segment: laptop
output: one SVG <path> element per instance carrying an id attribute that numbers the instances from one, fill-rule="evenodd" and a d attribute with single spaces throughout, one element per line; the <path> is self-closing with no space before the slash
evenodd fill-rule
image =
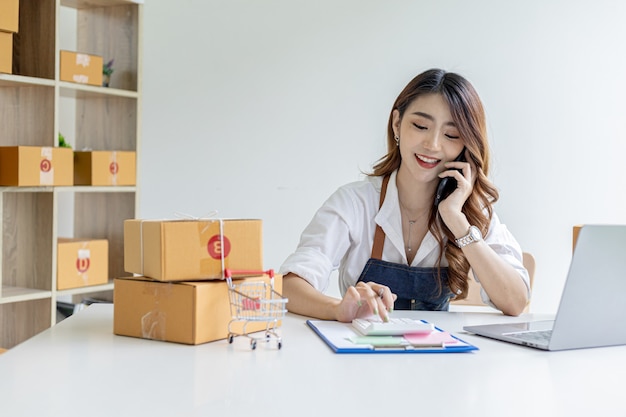
<path id="1" fill-rule="evenodd" d="M 485 337 L 551 351 L 609 346 L 626 344 L 626 245 L 626 225 L 585 225 L 580 230 L 555 320 L 517 323 L 464 326 L 463 330 Z"/>

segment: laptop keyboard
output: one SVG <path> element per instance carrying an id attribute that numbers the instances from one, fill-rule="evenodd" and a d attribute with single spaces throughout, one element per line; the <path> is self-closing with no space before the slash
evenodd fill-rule
<path id="1" fill-rule="evenodd" d="M 507 333 L 506 335 L 520 340 L 536 344 L 543 344 L 547 345 L 549 342 L 552 334 L 552 330 L 528 331 L 510 333 Z"/>

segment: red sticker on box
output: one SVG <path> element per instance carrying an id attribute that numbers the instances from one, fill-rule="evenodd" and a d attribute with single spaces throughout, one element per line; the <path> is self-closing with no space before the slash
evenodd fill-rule
<path id="1" fill-rule="evenodd" d="M 115 162 L 111 162 L 109 168 L 110 172 L 112 175 L 116 175 L 118 173 L 119 169 L 119 165 Z"/>
<path id="2" fill-rule="evenodd" d="M 76 267 L 79 273 L 84 273 L 89 269 L 90 265 L 90 259 L 88 258 L 78 258 L 76 262 Z"/>
<path id="3" fill-rule="evenodd" d="M 47 159 L 43 159 L 40 163 L 40 171 L 43 172 L 49 172 L 51 169 L 52 165 L 51 161 Z"/>
<path id="4" fill-rule="evenodd" d="M 215 235 L 209 239 L 207 246 L 207 250 L 210 256 L 215 259 L 220 259 L 225 258 L 230 254 L 231 244 L 229 240 L 226 236 Z M 223 241 L 223 248 L 222 245 L 222 239 Z"/>

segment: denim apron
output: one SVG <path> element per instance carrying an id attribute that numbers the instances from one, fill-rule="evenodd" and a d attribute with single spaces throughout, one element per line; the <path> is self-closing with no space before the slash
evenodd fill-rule
<path id="1" fill-rule="evenodd" d="M 372 281 L 390 288 L 398 297 L 394 305 L 394 310 L 448 310 L 449 302 L 453 295 L 448 284 L 448 268 L 426 267 L 414 267 L 407 265 L 383 261 L 382 257 L 385 235 L 381 227 L 377 225 L 373 244 L 371 257 L 367 262 L 357 282 L 359 281 L 368 282 Z M 383 181 L 380 199 L 380 206 L 382 206 L 386 192 L 389 176 L 386 176 Z"/>

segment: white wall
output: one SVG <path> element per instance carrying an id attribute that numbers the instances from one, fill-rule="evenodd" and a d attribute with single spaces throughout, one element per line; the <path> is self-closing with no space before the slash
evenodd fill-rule
<path id="1" fill-rule="evenodd" d="M 571 256 L 571 227 L 579 223 L 626 223 L 626 202 L 621 181 L 625 140 L 626 55 L 624 51 L 626 3 L 618 0 L 529 0 L 522 2 L 489 1 L 345 0 L 147 0 L 145 6 L 143 134 L 140 164 L 140 216 L 146 218 L 172 217 L 176 211 L 201 216 L 216 208 L 223 217 L 261 218 L 264 222 L 265 266 L 276 268 L 295 247 L 301 231 L 327 196 L 343 183 L 359 179 L 384 152 L 386 119 L 397 93 L 415 74 L 434 66 L 461 73 L 476 85 L 486 107 L 494 156 L 492 178 L 502 193 L 495 209 L 526 250 L 534 253 L 538 265 L 532 311 L 555 312 Z"/>

